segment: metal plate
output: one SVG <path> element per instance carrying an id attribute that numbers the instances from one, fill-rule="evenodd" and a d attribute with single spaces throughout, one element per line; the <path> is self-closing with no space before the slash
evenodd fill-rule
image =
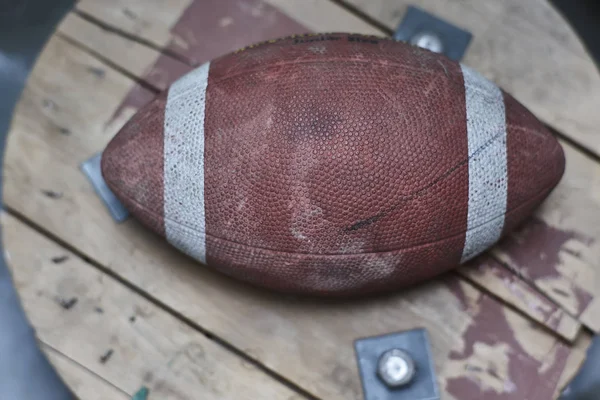
<path id="1" fill-rule="evenodd" d="M 355 347 L 364 394 L 365 400 L 439 400 L 440 396 L 434 371 L 433 362 L 431 355 L 428 335 L 426 329 L 415 329 L 415 330 L 356 340 Z M 380 356 L 389 350 L 395 348 L 403 350 L 411 356 L 415 365 L 416 372 L 412 381 L 408 385 L 393 389 L 389 388 L 377 375 L 378 363 Z"/>
<path id="2" fill-rule="evenodd" d="M 451 59 L 456 61 L 460 61 L 464 55 L 469 45 L 472 38 L 472 34 L 432 15 L 414 6 L 409 6 L 406 15 L 394 34 L 395 39 L 404 41 L 444 54 Z"/>
<path id="3" fill-rule="evenodd" d="M 106 184 L 102 176 L 100 167 L 101 153 L 99 153 L 81 164 L 81 169 L 90 181 L 99 197 L 103 200 L 114 220 L 118 222 L 122 222 L 128 218 L 129 213 L 120 201 L 116 197 Z"/>

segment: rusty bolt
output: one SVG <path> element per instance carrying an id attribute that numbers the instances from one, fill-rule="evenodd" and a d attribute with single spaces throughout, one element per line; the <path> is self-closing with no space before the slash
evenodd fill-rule
<path id="1" fill-rule="evenodd" d="M 403 350 L 397 349 L 391 349 L 382 354 L 378 363 L 378 377 L 390 388 L 397 388 L 405 385 L 411 382 L 415 374 L 415 365 L 411 356 Z"/>

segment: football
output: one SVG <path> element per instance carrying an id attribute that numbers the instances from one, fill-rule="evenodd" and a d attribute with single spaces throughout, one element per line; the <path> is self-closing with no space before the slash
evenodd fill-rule
<path id="1" fill-rule="evenodd" d="M 261 286 L 286 292 L 320 295 L 353 295 L 397 289 L 430 279 L 482 253 L 531 214 L 558 183 L 566 165 L 562 147 L 542 123 L 512 97 L 474 70 L 435 53 L 392 40 L 370 36 L 334 33 L 292 36 L 250 46 L 205 64 L 180 78 L 128 121 L 103 152 L 102 173 L 109 187 L 137 219 L 189 256 L 228 275 Z"/>

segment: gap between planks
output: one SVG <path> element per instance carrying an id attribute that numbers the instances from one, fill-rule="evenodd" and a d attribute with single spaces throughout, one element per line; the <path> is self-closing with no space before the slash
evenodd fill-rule
<path id="1" fill-rule="evenodd" d="M 541 321 L 537 320 L 531 315 L 527 313 L 521 308 L 509 300 L 483 284 L 478 280 L 471 277 L 468 272 L 464 272 L 464 268 L 459 267 L 456 271 L 450 273 L 457 275 L 459 278 L 468 282 L 482 292 L 493 298 L 507 308 L 535 323 L 540 329 L 570 345 L 574 344 L 583 334 L 583 328 L 591 332 L 590 328 L 584 325 L 573 315 L 563 308 L 544 293 L 540 291 L 530 282 L 519 277 L 521 283 L 545 300 L 554 305 L 569 317 L 571 318 L 569 324 L 572 324 L 569 333 L 562 332 L 557 328 L 551 328 L 546 321 Z M 503 267 L 518 277 L 518 275 L 504 264 L 500 263 Z"/>
<path id="2" fill-rule="evenodd" d="M 115 26 L 102 21 L 87 13 L 76 8 L 74 8 L 72 12 L 78 15 L 82 18 L 108 32 L 115 34 L 144 46 L 148 47 L 158 52 L 168 56 L 186 64 L 191 67 L 196 66 L 198 62 L 190 58 L 184 56 L 144 38 L 140 36 L 127 32 Z"/>
<path id="3" fill-rule="evenodd" d="M 76 47 L 86 52 L 102 62 L 104 64 L 117 71 L 133 81 L 137 84 L 155 94 L 159 94 L 161 90 L 151 83 L 144 79 L 139 77 L 107 58 L 90 48 L 83 45 L 69 36 L 59 31 L 56 31 L 55 35 Z"/>
<path id="4" fill-rule="evenodd" d="M 88 267 L 79 257 L 39 233 L 10 214 L 1 213 L 5 242 L 10 250 L 7 257 L 11 268 L 14 282 L 19 289 L 24 309 L 36 323 L 36 331 L 41 340 L 71 359 L 77 359 L 88 368 L 131 395 L 137 391 L 143 382 L 155 395 L 165 398 L 191 399 L 200 389 L 209 399 L 255 399 L 266 393 L 265 398 L 298 399 L 303 397 L 243 359 L 230 352 L 179 320 L 100 271 Z M 90 380 L 90 375 L 72 365 L 63 363 L 58 367 L 77 394 L 81 391 L 90 392 L 99 382 Z M 82 399 L 105 400 L 119 397 L 106 395 L 101 397 L 81 396 Z M 24 243 L 33 244 L 38 251 L 32 253 Z M 70 298 L 68 306 L 64 301 Z"/>
<path id="5" fill-rule="evenodd" d="M 215 343 L 254 366 L 260 371 L 308 400 L 322 400 L 290 380 L 269 368 L 256 359 L 226 341 L 156 298 L 149 293 L 136 286 L 131 282 L 121 277 L 95 260 L 83 253 L 78 249 L 60 238 L 12 208 L 5 204 L 3 210 L 9 215 L 41 235 L 67 250 L 87 264 L 119 283 L 167 313 L 181 321 L 189 327 L 205 336 L 209 340 Z"/>
<path id="6" fill-rule="evenodd" d="M 458 272 L 454 272 L 460 279 L 464 279 L 477 287 L 483 292 L 490 295 L 514 311 L 536 322 L 550 332 L 571 343 L 576 339 L 579 326 L 573 326 L 567 333 L 555 330 L 547 325 L 547 321 L 538 319 L 521 308 L 520 308 L 512 301 L 499 295 L 492 290 L 466 274 Z M 88 46 L 66 33 L 59 30 L 57 35 L 79 49 L 87 53 L 112 68 L 121 73 L 155 94 L 164 89 L 155 85 L 155 83 L 148 80 L 143 76 L 136 75 L 136 72 L 129 71 L 122 66 L 117 64 Z M 577 321 L 577 317 L 569 313 L 561 307 L 558 303 L 536 288 L 532 283 L 525 279 L 521 279 L 522 283 L 532 291 L 538 294 L 540 298 L 561 309 L 570 317 L 574 320 L 572 325 Z M 127 40 L 131 40 L 131 34 L 127 33 L 121 33 L 122 31 L 117 28 L 110 28 L 109 32 L 123 37 Z M 106 31 L 106 23 L 96 23 L 97 19 L 85 19 L 85 21 Z M 497 257 L 491 255 L 489 256 L 501 266 L 512 274 L 516 273 L 504 263 L 500 261 Z M 360 11 L 356 10 L 355 13 L 363 15 Z M 156 51 L 153 46 L 151 50 Z"/>
<path id="7" fill-rule="evenodd" d="M 328 0 L 342 8 L 351 14 L 362 20 L 367 24 L 380 31 L 384 34 L 390 36 L 394 36 L 394 30 L 389 28 L 384 24 L 378 21 L 353 5 L 346 2 L 342 0 Z"/>

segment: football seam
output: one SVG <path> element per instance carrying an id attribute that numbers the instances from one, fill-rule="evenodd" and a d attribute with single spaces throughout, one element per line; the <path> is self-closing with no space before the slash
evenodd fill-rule
<path id="1" fill-rule="evenodd" d="M 420 73 L 426 73 L 430 75 L 440 72 L 436 70 L 424 71 L 426 70 L 409 67 L 396 63 L 375 63 L 371 60 L 363 60 L 361 59 L 349 60 L 333 58 L 332 59 L 316 60 L 296 60 L 288 62 L 275 62 L 262 67 L 238 72 L 219 78 L 215 78 L 216 80 L 210 82 L 210 85 L 216 85 L 220 83 L 237 77 L 244 74 L 249 74 L 281 66 L 303 64 L 316 64 L 332 62 L 343 64 L 360 63 L 375 66 L 389 66 Z"/>
<path id="2" fill-rule="evenodd" d="M 366 256 L 377 254 L 385 254 L 390 253 L 405 252 L 428 247 L 443 242 L 451 240 L 461 235 L 466 234 L 467 230 L 458 234 L 452 235 L 433 241 L 408 247 L 386 250 L 358 253 L 337 253 L 333 254 L 327 253 L 305 253 L 294 251 L 285 251 L 253 246 L 207 234 L 206 235 L 207 239 L 209 237 L 218 241 L 226 242 L 258 250 L 281 254 L 287 254 L 320 257 L 343 257 Z M 536 196 L 534 196 L 527 201 L 509 211 L 504 215 L 507 215 L 518 210 L 523 207 L 527 206 L 531 202 L 550 193 L 552 189 L 551 185 L 544 190 L 540 191 Z M 471 231 L 494 221 L 503 216 L 499 216 L 468 231 Z"/>
<path id="3" fill-rule="evenodd" d="M 545 193 L 551 191 L 558 182 L 554 182 L 535 194 L 518 206 L 509 210 L 505 213 L 490 219 L 485 222 L 470 229 L 430 242 L 402 248 L 364 253 L 338 253 L 334 254 L 324 253 L 303 253 L 297 252 L 276 250 L 262 247 L 253 246 L 213 235 L 207 232 L 199 232 L 183 224 L 171 219 L 167 219 L 162 215 L 162 219 L 173 223 L 185 230 L 194 233 L 202 233 L 207 237 L 218 240 L 256 249 L 286 254 L 300 254 L 320 256 L 327 256 L 331 257 L 376 254 L 390 253 L 415 249 L 421 247 L 426 247 L 430 245 L 448 240 L 467 233 L 486 225 L 494 221 L 499 218 L 504 217 L 526 206 L 531 202 Z M 158 218 L 158 215 L 128 196 L 122 196 L 131 201 L 148 214 Z"/>
<path id="4" fill-rule="evenodd" d="M 301 39 L 313 37 L 328 36 L 335 36 L 333 35 L 345 36 L 346 38 L 353 37 L 374 38 L 379 40 L 398 43 L 398 42 L 406 44 L 415 47 L 417 47 L 404 41 L 396 39 L 390 36 L 384 36 L 372 34 L 368 34 L 353 32 L 318 32 L 314 33 L 307 33 L 295 34 L 279 37 L 273 39 L 260 42 L 234 50 L 231 54 L 237 54 L 247 50 L 254 49 L 261 47 L 265 47 L 277 44 L 282 45 L 281 41 L 288 41 L 294 39 Z M 313 42 L 305 42 L 308 44 Z"/>

